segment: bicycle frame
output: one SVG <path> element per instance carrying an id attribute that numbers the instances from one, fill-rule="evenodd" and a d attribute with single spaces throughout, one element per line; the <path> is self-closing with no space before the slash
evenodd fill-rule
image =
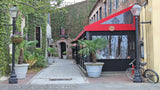
<path id="1" fill-rule="evenodd" d="M 153 70 L 149 69 L 144 69 L 144 66 L 148 63 L 140 63 L 140 69 L 139 67 L 140 75 L 143 77 L 143 81 L 146 81 L 147 80 L 148 81 L 151 83 L 158 83 L 159 81 L 159 77 L 157 73 Z M 128 78 L 132 80 L 133 80 L 135 71 L 134 71 L 136 66 L 134 64 L 135 58 L 133 61 L 128 64 L 132 66 L 133 67 L 126 69 L 126 72 L 125 72 Z M 146 80 L 144 79 L 146 78 Z"/>
<path id="2" fill-rule="evenodd" d="M 132 65 L 132 75 L 134 75 L 134 70 L 136 66 Z"/>
<path id="3" fill-rule="evenodd" d="M 135 67 L 134 63 L 136 59 L 133 60 L 133 61 L 128 64 L 131 65 L 132 65 L 132 75 L 134 75 L 134 70 L 136 66 Z"/>

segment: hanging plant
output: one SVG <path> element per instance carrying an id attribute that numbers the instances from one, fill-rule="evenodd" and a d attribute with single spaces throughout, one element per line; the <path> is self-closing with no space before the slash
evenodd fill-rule
<path id="1" fill-rule="evenodd" d="M 16 33 L 11 35 L 11 39 L 13 43 L 18 44 L 20 44 L 23 40 L 24 39 L 28 38 L 24 35 L 20 33 L 22 32 L 16 32 Z"/>

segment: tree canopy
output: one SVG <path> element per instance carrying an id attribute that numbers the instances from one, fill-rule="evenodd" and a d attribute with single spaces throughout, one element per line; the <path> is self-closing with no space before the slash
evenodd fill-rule
<path id="1" fill-rule="evenodd" d="M 0 3 L 0 4 L 4 4 L 8 5 L 8 3 L 11 8 L 13 5 L 18 5 L 16 6 L 20 9 L 19 10 L 23 12 L 23 14 L 28 14 L 32 13 L 36 11 L 38 11 L 42 13 L 47 13 L 52 12 L 58 9 L 59 6 L 63 0 L 2 0 Z"/>

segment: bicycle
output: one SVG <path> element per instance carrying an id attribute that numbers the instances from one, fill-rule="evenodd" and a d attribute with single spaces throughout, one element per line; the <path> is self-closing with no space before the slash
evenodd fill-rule
<path id="1" fill-rule="evenodd" d="M 139 71 L 141 76 L 142 76 L 143 81 L 146 81 L 146 78 L 148 82 L 153 83 L 158 83 L 159 81 L 159 76 L 158 75 L 154 70 L 150 69 L 144 69 L 143 66 L 144 66 L 148 63 L 141 63 L 140 61 L 140 67 Z M 133 81 L 135 68 L 136 66 L 135 67 L 134 63 L 136 60 L 135 58 L 133 61 L 128 64 L 132 66 L 131 68 L 127 68 L 125 72 L 126 76 L 131 80 Z"/>

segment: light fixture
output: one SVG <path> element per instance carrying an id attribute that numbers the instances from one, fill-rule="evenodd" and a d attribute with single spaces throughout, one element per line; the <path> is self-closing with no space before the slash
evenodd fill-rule
<path id="1" fill-rule="evenodd" d="M 134 17 L 135 16 L 139 16 L 142 8 L 138 3 L 134 3 L 136 4 L 132 7 L 131 11 Z"/>
<path id="2" fill-rule="evenodd" d="M 16 18 L 18 10 L 18 7 L 15 5 L 11 8 L 10 8 L 9 12 L 10 10 L 10 15 L 12 18 Z"/>

